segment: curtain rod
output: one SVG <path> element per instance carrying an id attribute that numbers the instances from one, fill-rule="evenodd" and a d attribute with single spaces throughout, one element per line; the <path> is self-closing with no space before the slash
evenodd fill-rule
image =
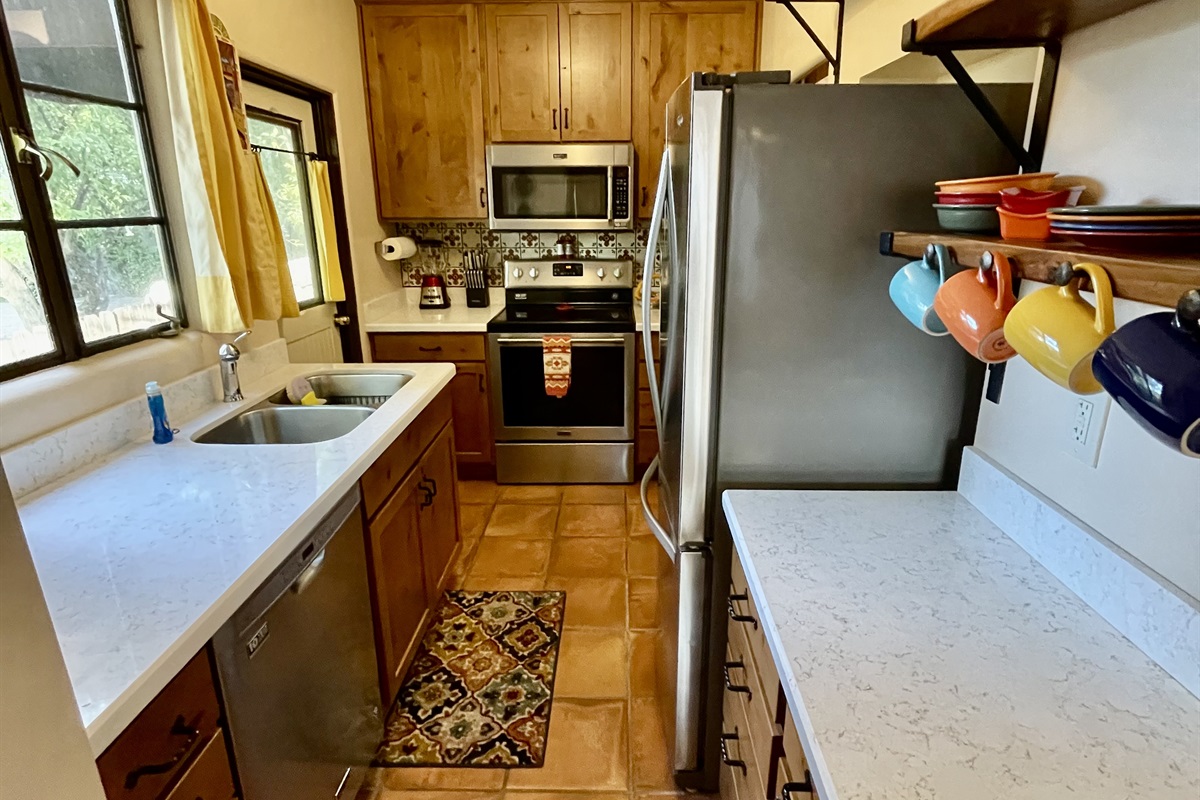
<path id="1" fill-rule="evenodd" d="M 260 145 L 255 145 L 251 144 L 251 150 L 256 152 L 267 151 L 306 157 L 310 160 L 324 160 L 319 155 L 314 152 L 305 152 L 294 150 L 283 149 Z"/>

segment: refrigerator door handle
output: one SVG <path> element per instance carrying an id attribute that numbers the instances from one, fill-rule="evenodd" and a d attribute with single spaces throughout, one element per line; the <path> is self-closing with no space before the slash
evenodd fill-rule
<path id="1" fill-rule="evenodd" d="M 669 534 L 665 528 L 658 520 L 650 506 L 648 495 L 649 482 L 657 472 L 659 463 L 659 457 L 655 456 L 642 478 L 640 486 L 640 496 L 643 514 L 648 526 L 673 563 L 677 560 L 677 550 Z"/>
<path id="2" fill-rule="evenodd" d="M 661 230 L 670 190 L 670 171 L 669 152 L 664 149 L 660 170 L 658 188 L 653 208 L 642 275 L 642 300 L 643 346 L 653 413 L 661 451 L 662 447 L 662 417 L 661 400 L 652 350 L 651 317 L 651 291 L 653 267 L 658 248 L 658 241 Z"/>

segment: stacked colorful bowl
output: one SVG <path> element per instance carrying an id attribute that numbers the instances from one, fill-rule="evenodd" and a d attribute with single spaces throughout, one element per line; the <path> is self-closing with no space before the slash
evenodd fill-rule
<path id="1" fill-rule="evenodd" d="M 1056 173 L 1047 172 L 940 181 L 936 183 L 936 201 L 934 205 L 939 224 L 945 230 L 967 233 L 994 233 L 999 229 L 1000 221 L 997 210 L 1001 204 L 1001 191 L 1016 188 L 1034 191 L 1044 191 L 1048 189 Z"/>
<path id="2" fill-rule="evenodd" d="M 1007 240 L 1049 240 L 1051 233 L 1048 212 L 1050 208 L 1072 206 L 1076 204 L 1085 187 L 1076 186 L 1067 189 L 1039 191 L 1016 187 L 1006 188 L 1000 192 L 1000 206 L 997 210 L 999 215 L 1001 237 Z"/>
<path id="3" fill-rule="evenodd" d="M 1129 252 L 1156 251 L 1195 252 L 1200 249 L 1200 206 L 1176 205 L 1145 205 L 1141 206 L 1084 206 L 1051 208 L 1047 216 L 1054 236 L 1073 240 L 1088 247 Z"/>

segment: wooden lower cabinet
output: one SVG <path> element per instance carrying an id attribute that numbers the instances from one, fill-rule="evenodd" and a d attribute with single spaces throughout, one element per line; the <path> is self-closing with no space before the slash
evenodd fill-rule
<path id="1" fill-rule="evenodd" d="M 449 386 L 455 432 L 455 461 L 460 473 L 470 479 L 486 479 L 494 477 L 495 459 L 485 335 L 478 333 L 415 334 L 383 333 L 370 336 L 373 359 L 378 362 L 422 362 L 453 363 L 457 371 Z"/>
<path id="2" fill-rule="evenodd" d="M 728 608 L 729 616 L 724 682 L 722 740 L 721 791 L 722 800 L 812 800 L 816 798 L 795 723 L 791 716 L 775 665 L 738 557 L 735 551 L 732 558 Z"/>
<path id="3" fill-rule="evenodd" d="M 431 437 L 407 443 L 406 449 L 386 451 L 362 478 L 364 496 L 368 486 L 379 493 L 381 476 L 398 476 L 387 498 L 374 512 L 368 503 L 368 572 L 374 612 L 382 694 L 389 701 L 395 696 L 417 646 L 428 617 L 446 587 L 460 544 L 454 452 L 454 427 L 449 416 L 450 387 L 445 388 L 408 429 L 426 432 L 440 420 L 441 425 Z"/>
<path id="4" fill-rule="evenodd" d="M 212 664 L 206 647 L 196 655 L 146 707 L 97 759 L 97 767 L 108 800 L 198 800 L 228 800 L 233 797 L 232 772 L 221 726 L 221 711 Z"/>
<path id="5" fill-rule="evenodd" d="M 646 469 L 659 451 L 659 442 L 657 429 L 653 414 L 649 376 L 645 360 L 643 342 L 643 333 L 638 333 L 636 341 L 637 363 L 637 426 L 635 436 L 635 468 L 640 472 Z M 654 332 L 652 342 L 652 352 L 658 354 L 658 334 Z M 661 382 L 661 361 L 655 360 L 656 375 Z"/>

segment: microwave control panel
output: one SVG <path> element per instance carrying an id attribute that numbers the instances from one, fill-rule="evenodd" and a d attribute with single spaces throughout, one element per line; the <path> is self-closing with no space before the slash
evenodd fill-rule
<path id="1" fill-rule="evenodd" d="M 630 181 L 630 167 L 613 167 L 613 183 L 612 187 L 613 199 L 613 220 L 625 220 L 630 218 L 629 203 Z"/>

